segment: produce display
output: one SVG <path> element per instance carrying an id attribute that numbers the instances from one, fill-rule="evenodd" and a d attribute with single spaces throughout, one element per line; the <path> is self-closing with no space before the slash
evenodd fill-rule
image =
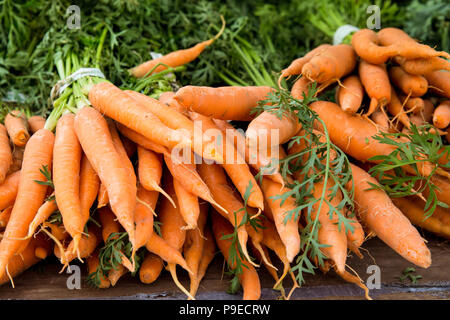
<path id="1" fill-rule="evenodd" d="M 362 27 L 345 37 L 343 43 L 332 43 L 327 31 L 336 27 L 321 21 L 322 11 L 313 16 L 314 25 L 324 36 L 290 59 L 281 60 L 276 72 L 267 72 L 265 58 L 249 42 L 237 34 L 232 41 L 234 69 L 221 69 L 221 61 L 201 60 L 202 55 L 222 50 L 221 38 L 229 39 L 237 28 L 236 20 L 220 15 L 189 45 L 143 56 L 138 33 L 130 37 L 136 48 L 122 46 L 115 26 L 126 28 L 126 18 L 103 22 L 92 15 L 86 29 L 81 28 L 79 42 L 70 42 L 52 28 L 48 30 L 40 44 L 28 50 L 40 63 L 31 67 L 41 76 L 9 78 L 15 72 L 21 73 L 25 65 L 10 64 L 0 87 L 10 90 L 3 98 L 0 132 L 0 284 L 14 287 L 15 277 L 53 254 L 64 269 L 77 259 L 86 267 L 90 285 L 103 289 L 120 285 L 120 279 L 129 272 L 145 285 L 157 282 L 161 273 L 169 272 L 175 284 L 188 298 L 193 300 L 215 255 L 220 252 L 232 277 L 229 292 L 241 294 L 244 301 L 261 298 L 260 270 L 264 267 L 273 278 L 273 288 L 286 300 L 305 282 L 305 274 L 332 272 L 364 290 L 364 298 L 371 299 L 369 289 L 347 262 L 349 252 L 362 258 L 365 240 L 376 236 L 400 256 L 419 268 L 429 268 L 433 258 L 418 227 L 445 239 L 450 239 L 450 54 L 444 42 L 437 49 L 435 34 L 424 40 L 401 26 L 387 26 L 377 30 Z M 190 71 L 191 64 L 204 62 L 214 76 L 207 78 Z M 22 97 L 20 87 L 46 86 L 32 97 Z M 24 24 L 9 28 L 24 38 L 32 37 Z M 382 11 L 389 18 L 399 9 L 387 1 Z M 189 288 L 180 282 L 176 273 L 183 269 L 189 276 Z M 10 41 L 4 52 L 26 52 Z M 144 22 L 135 20 L 128 28 L 139 30 Z M 126 69 L 122 63 L 124 53 L 131 56 Z M 51 50 L 44 55 L 45 45 L 51 42 Z M 323 1 L 322 8 L 334 6 Z"/>

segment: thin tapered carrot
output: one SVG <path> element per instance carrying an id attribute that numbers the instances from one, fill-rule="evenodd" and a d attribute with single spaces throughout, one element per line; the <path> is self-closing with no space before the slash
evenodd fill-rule
<path id="1" fill-rule="evenodd" d="M 427 92 L 428 88 L 428 81 L 423 76 L 417 75 L 412 75 L 406 72 L 403 68 L 396 66 L 389 68 L 389 75 L 390 79 L 394 85 L 402 90 L 405 94 L 409 95 L 409 94 L 413 97 L 418 97 L 422 96 Z"/>
<path id="2" fill-rule="evenodd" d="M 44 174 L 40 171 L 46 166 L 51 171 L 51 164 L 54 140 L 54 136 L 52 132 L 45 129 L 41 129 L 32 136 L 26 145 L 22 169 L 20 175 L 19 187 L 9 222 L 6 229 L 2 240 L 0 243 L 0 278 L 4 275 L 9 260 L 21 245 L 23 241 L 18 239 L 24 238 L 27 234 L 29 225 L 33 219 L 37 211 L 44 201 L 47 190 L 47 185 L 40 184 L 35 181 L 46 181 Z"/>
<path id="3" fill-rule="evenodd" d="M 97 248 L 90 256 L 86 258 L 87 266 L 88 270 L 88 274 L 92 274 L 92 273 L 96 272 L 99 266 L 99 251 Z M 100 274 L 100 282 L 98 286 L 98 288 L 104 289 L 105 288 L 109 288 L 111 284 L 107 277 L 106 277 L 102 274 Z"/>
<path id="4" fill-rule="evenodd" d="M 16 171 L 6 177 L 6 178 L 0 186 L 0 211 L 14 204 L 17 194 L 19 186 L 20 179 L 21 173 L 20 171 Z"/>
<path id="5" fill-rule="evenodd" d="M 403 105 L 393 88 L 391 88 L 391 99 L 389 103 L 388 103 L 386 107 L 387 111 L 388 112 L 394 117 L 393 120 L 401 122 L 405 127 L 409 129 L 410 127 L 410 122 L 408 117 L 404 110 Z"/>
<path id="6" fill-rule="evenodd" d="M 169 154 L 169 152 L 167 148 L 152 141 L 140 134 L 119 123 L 117 123 L 117 127 L 121 134 L 125 136 L 132 141 L 146 149 L 153 151 L 157 153 L 165 154 Z"/>
<path id="7" fill-rule="evenodd" d="M 331 81 L 335 81 L 350 73 L 356 67 L 356 54 L 352 46 L 345 44 L 340 44 L 327 47 L 316 55 L 302 67 L 302 73 L 307 79 L 321 83 L 325 83 Z"/>
<path id="8" fill-rule="evenodd" d="M 233 270 L 236 268 L 236 262 L 231 260 L 230 259 L 230 251 L 232 244 L 231 239 L 223 239 L 224 236 L 233 233 L 233 226 L 216 212 L 213 212 L 212 216 L 212 228 L 216 242 L 230 269 Z M 243 289 L 243 300 L 259 300 L 261 293 L 261 287 L 258 274 L 254 267 L 241 257 L 239 256 L 235 259 L 240 259 L 242 264 L 242 272 L 238 276 L 240 282 Z"/>
<path id="9" fill-rule="evenodd" d="M 370 29 L 361 29 L 354 33 L 351 41 L 352 45 L 359 57 L 370 63 L 377 64 L 381 64 L 386 62 L 390 58 L 396 55 L 397 49 L 394 45 L 386 46 L 381 45 L 377 33 Z"/>
<path id="10" fill-rule="evenodd" d="M 80 172 L 80 179 L 79 192 L 80 196 L 81 210 L 82 224 L 85 225 L 89 219 L 90 213 L 90 209 L 94 202 L 97 197 L 100 185 L 100 181 L 98 176 L 85 154 L 83 154 L 81 159 Z M 108 193 L 105 191 L 106 195 Z"/>
<path id="11" fill-rule="evenodd" d="M 433 125 L 440 129 L 444 129 L 449 126 L 450 122 L 450 100 L 446 100 L 444 101 L 443 101 L 438 105 L 434 111 L 433 116 Z"/>
<path id="12" fill-rule="evenodd" d="M 1 123 L 0 125 L 0 185 L 4 181 L 8 172 L 13 161 L 12 153 L 6 128 Z"/>
<path id="13" fill-rule="evenodd" d="M 29 226 L 28 231 L 27 237 L 31 237 L 35 232 L 39 225 L 43 224 L 51 215 L 52 213 L 58 209 L 56 202 L 54 198 L 54 192 L 50 197 L 49 199 L 48 199 L 41 205 L 32 221 Z"/>
<path id="14" fill-rule="evenodd" d="M 424 75 L 428 82 L 430 86 L 430 91 L 437 94 L 437 95 L 445 97 L 450 98 L 450 71 L 441 70 L 437 70 L 426 74 Z"/>
<path id="15" fill-rule="evenodd" d="M 174 178 L 173 184 L 176 196 L 177 196 L 179 208 L 180 213 L 184 220 L 186 224 L 184 228 L 188 230 L 197 228 L 197 222 L 199 218 L 200 212 L 200 208 L 199 201 L 197 196 L 189 192 L 184 188 L 183 183 Z"/>
<path id="16" fill-rule="evenodd" d="M 7 225 L 12 211 L 12 206 L 10 206 L 0 212 L 0 228 L 6 228 Z"/>
<path id="17" fill-rule="evenodd" d="M 255 117 L 249 112 L 258 105 L 258 102 L 267 98 L 269 93 L 274 92 L 273 88 L 265 86 L 254 86 L 240 87 L 234 86 L 211 88 L 213 87 L 187 86 L 178 89 L 174 98 L 181 105 L 186 109 L 209 117 L 226 120 L 237 120 L 248 121 Z"/>
<path id="18" fill-rule="evenodd" d="M 149 240 L 153 232 L 154 216 L 155 209 L 157 201 L 158 201 L 159 193 L 155 191 L 149 191 L 139 185 L 137 193 L 137 204 L 134 218 L 136 227 L 136 248 L 139 248 L 145 245 Z"/>
<path id="19" fill-rule="evenodd" d="M 367 112 L 367 116 L 369 116 L 376 110 L 383 107 L 390 102 L 391 98 L 391 87 L 388 74 L 385 65 L 377 65 L 369 63 L 361 59 L 358 70 L 360 79 L 368 95 L 371 99 L 369 109 Z"/>
<path id="20" fill-rule="evenodd" d="M 92 108 L 88 107 L 83 107 L 77 114 L 75 118 L 75 130 L 84 152 L 107 190 L 110 205 L 120 223 L 128 233 L 130 241 L 134 250 L 135 232 L 133 217 L 136 204 L 136 185 L 131 185 L 129 182 L 128 172 L 124 165 L 122 160 L 113 143 L 107 122 L 99 112 Z"/>
<path id="21" fill-rule="evenodd" d="M 106 82 L 102 82 L 93 86 L 89 92 L 89 100 L 94 107 L 103 114 L 139 133 L 156 143 L 160 144 L 169 148 L 178 147 L 192 147 L 192 142 L 189 136 L 184 135 L 180 132 L 172 129 L 163 124 L 146 106 L 138 102 L 129 95 L 117 87 L 110 83 Z"/>
<path id="22" fill-rule="evenodd" d="M 100 182 L 99 188 L 98 189 L 97 204 L 97 208 L 101 208 L 105 206 L 109 203 L 109 199 L 107 190 L 105 184 L 104 184 Z"/>
<path id="23" fill-rule="evenodd" d="M 305 64 L 310 61 L 312 57 L 313 57 L 331 45 L 327 44 L 322 44 L 310 51 L 305 55 L 292 61 L 290 65 L 286 68 L 281 71 L 281 74 L 278 80 L 278 83 L 281 88 L 281 80 L 284 78 L 288 78 L 294 75 L 298 75 L 302 73 L 302 69 Z"/>
<path id="24" fill-rule="evenodd" d="M 337 90 L 337 100 L 340 107 L 345 111 L 351 114 L 355 114 L 361 106 L 362 101 L 364 96 L 364 89 L 362 83 L 357 75 L 353 75 L 345 78 L 342 82 L 342 86 L 339 86 Z"/>
<path id="25" fill-rule="evenodd" d="M 263 177 L 261 185 L 264 195 L 274 219 L 275 225 L 282 241 L 286 247 L 286 251 L 289 262 L 291 263 L 300 250 L 300 236 L 298 230 L 298 221 L 299 217 L 295 217 L 294 211 L 296 207 L 295 200 L 292 198 L 287 198 L 282 205 L 281 203 L 281 199 L 273 199 L 272 197 L 282 194 L 288 190 L 275 182 Z M 286 215 L 292 214 L 290 218 Z"/>
<path id="26" fill-rule="evenodd" d="M 5 118 L 5 126 L 9 136 L 12 142 L 17 146 L 21 147 L 25 145 L 30 137 L 28 130 L 28 124 L 25 116 L 22 112 L 18 110 L 14 110 L 7 114 Z"/>
<path id="27" fill-rule="evenodd" d="M 130 70 L 130 73 L 135 77 L 139 78 L 165 70 L 167 66 L 172 67 L 176 67 L 181 66 L 190 62 L 194 60 L 223 33 L 225 26 L 225 21 L 221 15 L 222 23 L 222 27 L 217 35 L 210 39 L 199 43 L 194 46 L 190 48 L 175 51 L 156 59 L 150 60 Z"/>
<path id="28" fill-rule="evenodd" d="M 410 222 L 392 202 L 388 195 L 382 190 L 372 188 L 369 183 L 378 184 L 377 180 L 360 168 L 354 165 L 351 165 L 354 187 L 354 195 L 356 211 L 360 220 L 383 241 L 404 258 L 420 267 L 427 268 L 431 265 L 431 254 L 417 230 L 412 226 Z M 349 184 L 347 188 L 352 188 Z"/>
<path id="29" fill-rule="evenodd" d="M 156 153 L 152 150 L 146 149 L 138 145 L 138 171 L 139 181 L 142 186 L 146 189 L 150 191 L 156 191 L 162 193 L 166 197 L 174 204 L 173 199 L 162 189 L 160 185 L 162 174 L 162 160 L 161 155 Z"/>
<path id="30" fill-rule="evenodd" d="M 146 284 L 150 284 L 157 280 L 164 266 L 163 261 L 160 257 L 155 254 L 151 253 L 147 253 L 140 267 L 139 272 L 139 277 L 141 282 Z"/>
<path id="31" fill-rule="evenodd" d="M 32 134 L 33 134 L 40 129 L 44 128 L 45 123 L 46 119 L 45 118 L 41 116 L 36 115 L 29 118 L 28 119 L 28 125 Z"/>
<path id="32" fill-rule="evenodd" d="M 441 70 L 445 70 L 450 71 L 450 61 L 439 57 L 422 58 L 414 59 L 407 59 L 403 57 L 399 56 L 395 56 L 394 61 L 398 64 L 407 72 L 414 75 L 424 75 L 436 71 Z"/>
<path id="33" fill-rule="evenodd" d="M 62 116 L 58 121 L 56 129 L 53 156 L 53 173 L 52 177 L 54 184 L 56 202 L 61 213 L 65 228 L 74 240 L 74 250 L 78 251 L 78 245 L 84 228 L 85 222 L 82 218 L 80 196 L 80 179 L 81 147 L 74 129 L 74 124 L 75 114 L 69 113 Z"/>

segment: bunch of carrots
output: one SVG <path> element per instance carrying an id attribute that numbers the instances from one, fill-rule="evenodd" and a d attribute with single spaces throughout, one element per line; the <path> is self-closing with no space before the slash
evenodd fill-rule
<path id="1" fill-rule="evenodd" d="M 321 45 L 282 70 L 278 89 L 268 86 L 182 87 L 175 92 L 165 92 L 155 99 L 135 91 L 121 89 L 103 78 L 85 82 L 80 92 L 87 93 L 82 105 L 62 110 L 49 121 L 41 117 L 27 118 L 17 110 L 7 115 L 4 126 L 0 124 L 0 226 L 3 230 L 0 246 L 0 279 L 5 283 L 34 264 L 54 253 L 65 269 L 75 258 L 86 263 L 90 281 L 99 288 L 114 286 L 125 273 L 138 274 L 143 283 L 155 282 L 165 267 L 181 291 L 193 300 L 215 252 L 220 251 L 233 275 L 232 290 L 242 287 L 244 299 L 259 299 L 261 291 L 258 269 L 262 263 L 274 279 L 274 287 L 287 300 L 301 283 L 301 260 L 308 256 L 316 268 L 327 273 L 332 267 L 340 277 L 361 287 L 369 299 L 368 290 L 358 275 L 346 270 L 348 250 L 362 257 L 360 249 L 367 237 L 376 235 L 401 256 L 420 267 L 431 266 L 431 253 L 413 224 L 450 239 L 450 165 L 448 160 L 450 132 L 450 72 L 449 54 L 420 44 L 399 29 L 387 28 L 377 32 L 362 29 L 353 35 L 352 45 Z M 432 128 L 426 133 L 437 137 L 442 146 L 436 161 L 429 161 L 425 151 L 419 149 L 418 165 L 406 164 L 392 168 L 393 176 L 400 170 L 411 176 L 419 176 L 433 184 L 413 186 L 409 197 L 392 197 L 373 172 L 389 156 L 400 159 L 398 144 L 412 142 L 407 138 L 428 122 Z M 188 49 L 177 51 L 133 68 L 130 74 L 143 77 L 191 62 L 218 36 Z M 190 285 L 186 289 L 177 277 L 177 265 L 189 273 Z M 305 165 L 317 149 L 322 149 L 316 163 L 322 172 Z M 430 205 L 429 195 L 435 195 L 438 200 L 432 215 L 425 219 Z M 293 281 L 292 289 L 286 294 L 282 284 L 288 273 Z M 230 121 L 248 122 L 246 133 L 239 130 Z M 392 145 L 379 138 L 383 133 L 393 135 Z M 346 171 L 352 178 L 341 186 L 339 179 Z M 338 171 L 339 158 L 349 163 L 342 172 Z M 272 130 L 277 132 L 277 139 L 263 135 Z M 318 242 L 320 254 L 312 249 L 312 242 Z M 305 115 L 311 115 L 311 128 L 306 125 Z M 295 79 L 291 89 L 287 90 L 290 79 Z M 280 262 L 270 261 L 274 255 Z"/>

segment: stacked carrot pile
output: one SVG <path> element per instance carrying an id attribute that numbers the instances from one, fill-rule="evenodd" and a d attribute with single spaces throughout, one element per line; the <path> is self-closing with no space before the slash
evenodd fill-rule
<path id="1" fill-rule="evenodd" d="M 345 269 L 348 249 L 362 257 L 359 249 L 368 236 L 376 235 L 405 259 L 423 268 L 431 266 L 431 255 L 422 237 L 412 223 L 450 239 L 450 201 L 449 146 L 442 143 L 450 140 L 450 72 L 449 54 L 420 44 L 398 29 L 386 28 L 377 33 L 364 29 L 353 35 L 352 45 L 322 45 L 295 61 L 281 73 L 280 84 L 296 76 L 291 91 L 262 86 L 217 88 L 186 86 L 175 92 L 164 93 L 156 100 L 138 92 L 120 89 L 104 79 L 88 85 L 86 104 L 76 109 L 67 109 L 58 116 L 55 133 L 42 117 L 27 118 L 18 111 L 11 112 L 0 127 L 0 227 L 4 229 L 0 246 L 0 280 L 5 283 L 34 264 L 53 253 L 65 268 L 76 259 L 86 262 L 90 282 L 100 288 L 113 287 L 126 272 L 137 273 L 144 284 L 156 281 L 165 266 L 180 289 L 192 300 L 218 247 L 234 276 L 232 287 L 243 286 L 243 299 L 259 299 L 260 285 L 257 269 L 262 264 L 274 278 L 274 287 L 287 299 L 302 280 L 302 260 L 311 259 L 311 267 L 326 272 L 332 268 L 344 279 L 368 291 L 361 279 Z M 433 181 L 433 189 L 413 186 L 418 192 L 408 197 L 391 197 L 372 173 L 386 156 L 396 157 L 397 146 L 379 138 L 381 133 L 394 134 L 392 141 L 407 144 L 411 136 L 437 137 L 442 146 L 438 159 L 428 159 L 422 149 L 416 166 L 404 164 L 391 170 Z M 133 69 L 135 75 L 141 77 L 192 61 L 213 39 L 193 48 L 173 53 Z M 190 286 L 187 290 L 177 279 L 177 265 L 189 274 Z M 429 219 L 423 220 L 429 208 L 429 195 L 436 195 L 438 203 Z M 249 122 L 245 136 L 227 120 Z M 288 273 L 293 279 L 292 289 L 286 296 L 282 284 Z M 311 155 L 320 147 L 315 167 L 308 167 Z M 276 256 L 283 266 L 281 273 L 275 266 L 270 256 Z M 417 128 L 428 123 L 433 125 L 423 136 Z M 261 134 L 274 129 L 278 138 Z M 313 127 L 307 128 L 306 115 L 311 116 Z M 341 171 L 339 159 L 349 159 Z M 312 251 L 314 240 L 320 252 Z M 327 93 L 335 91 L 335 104 L 332 97 Z"/>

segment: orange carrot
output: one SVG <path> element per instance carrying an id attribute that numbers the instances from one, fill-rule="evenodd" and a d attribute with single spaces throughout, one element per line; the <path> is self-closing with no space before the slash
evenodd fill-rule
<path id="1" fill-rule="evenodd" d="M 26 148 L 22 147 L 19 147 L 15 146 L 12 153 L 12 163 L 10 167 L 9 168 L 8 174 L 10 174 L 20 170 L 22 166 L 24 150 Z"/>
<path id="2" fill-rule="evenodd" d="M 215 239 L 218 246 L 228 264 L 229 268 L 233 271 L 236 267 L 236 262 L 233 263 L 230 259 L 230 252 L 232 244 L 231 239 L 223 239 L 223 236 L 233 233 L 232 225 L 223 218 L 215 211 L 212 215 L 212 227 Z M 261 293 L 261 287 L 258 275 L 253 266 L 239 256 L 235 258 L 240 260 L 243 265 L 241 273 L 237 275 L 242 286 L 243 290 L 243 300 L 259 300 Z M 238 252 L 237 248 L 234 249 Z"/>
<path id="3" fill-rule="evenodd" d="M 394 89 L 392 87 L 391 89 L 391 100 L 387 105 L 387 111 L 394 117 L 393 119 L 398 121 L 402 123 L 406 128 L 410 128 L 410 123 L 409 119 L 404 110 L 401 102 Z"/>
<path id="4" fill-rule="evenodd" d="M 354 75 L 346 77 L 342 83 L 342 86 L 339 86 L 337 92 L 337 100 L 341 108 L 345 111 L 352 114 L 356 113 L 360 107 L 364 96 L 364 89 L 360 80 L 358 76 Z"/>
<path id="5" fill-rule="evenodd" d="M 137 149 L 137 144 L 125 136 L 121 134 L 120 138 L 122 142 L 124 148 L 128 157 L 128 158 L 132 158 L 132 157 L 135 153 Z M 117 128 L 117 123 L 116 126 Z"/>
<path id="6" fill-rule="evenodd" d="M 2 210 L 14 204 L 18 190 L 19 186 L 20 176 L 21 175 L 20 171 L 17 171 L 13 173 L 9 175 L 8 175 L 2 184 L 0 184 L 0 210 Z"/>
<path id="7" fill-rule="evenodd" d="M 105 184 L 101 183 L 100 183 L 98 191 L 97 202 L 97 208 L 101 208 L 105 206 L 109 203 L 109 199 L 107 191 Z"/>
<path id="8" fill-rule="evenodd" d="M 442 102 L 441 102 L 435 110 L 433 114 L 433 125 L 440 129 L 444 129 L 449 126 L 450 122 L 450 100 L 446 100 Z"/>
<path id="9" fill-rule="evenodd" d="M 14 204 L 10 219 L 1 242 L 0 243 L 0 277 L 3 277 L 10 258 L 16 253 L 18 248 L 22 245 L 23 241 L 18 239 L 24 238 L 27 234 L 29 225 L 44 200 L 47 190 L 47 186 L 38 183 L 35 181 L 47 181 L 41 171 L 45 165 L 50 171 L 54 140 L 54 136 L 52 132 L 45 129 L 41 129 L 32 136 L 26 145 L 22 169 L 20 175 L 20 180 L 16 200 Z"/>
<path id="10" fill-rule="evenodd" d="M 438 70 L 425 74 L 425 78 L 426 78 L 430 86 L 430 91 L 431 91 L 441 96 L 445 97 L 450 98 L 450 71 L 440 70 Z"/>
<path id="11" fill-rule="evenodd" d="M 351 224 L 354 228 L 353 233 L 351 230 L 347 230 L 346 237 L 347 235 L 347 244 L 348 248 L 358 256 L 362 259 L 362 255 L 359 250 L 365 239 L 365 235 L 364 230 L 362 226 L 355 216 L 351 217 L 348 213 L 347 217 L 350 221 L 351 219 Z"/>
<path id="12" fill-rule="evenodd" d="M 150 284 L 154 282 L 159 276 L 163 268 L 163 260 L 158 256 L 152 253 L 147 253 L 140 267 L 139 272 L 139 277 L 141 282 L 146 284 Z"/>
<path id="13" fill-rule="evenodd" d="M 108 274 L 108 279 L 111 285 L 111 286 L 115 286 L 119 279 L 125 274 L 129 271 L 121 264 L 120 264 L 115 267 L 111 269 Z"/>
<path id="14" fill-rule="evenodd" d="M 33 134 L 40 129 L 44 128 L 45 123 L 46 119 L 45 118 L 41 116 L 36 115 L 29 118 L 28 119 L 28 125 L 32 133 Z"/>
<path id="15" fill-rule="evenodd" d="M 0 228 L 5 229 L 7 225 L 12 211 L 12 206 L 8 207 L 2 211 L 1 210 L 0 217 Z"/>
<path id="16" fill-rule="evenodd" d="M 21 147 L 25 145 L 30 137 L 28 130 L 28 124 L 26 120 L 25 116 L 22 112 L 18 110 L 14 110 L 7 114 L 5 118 L 5 126 L 9 136 L 12 142 L 17 146 Z"/>
<path id="17" fill-rule="evenodd" d="M 128 183 L 129 179 L 127 170 L 113 143 L 107 122 L 99 112 L 92 108 L 88 107 L 83 107 L 77 114 L 75 118 L 75 130 L 84 152 L 107 190 L 110 205 L 120 223 L 128 233 L 130 241 L 134 249 L 135 235 L 135 231 L 133 218 L 136 202 L 136 185 L 132 185 Z"/>
<path id="18" fill-rule="evenodd" d="M 78 258 L 85 258 L 91 255 L 99 244 L 101 240 L 99 232 L 97 227 L 89 226 L 87 234 L 83 234 L 80 240 L 79 245 L 79 253 Z M 70 262 L 77 258 L 77 254 L 75 254 L 73 249 L 74 247 L 74 241 L 71 241 L 67 247 L 64 255 L 62 257 L 59 247 L 57 246 L 54 247 L 54 253 L 57 258 L 61 260 L 61 262 L 64 266 L 68 266 Z"/>
<path id="19" fill-rule="evenodd" d="M 363 60 L 361 60 L 359 64 L 359 76 L 362 83 L 367 93 L 371 99 L 370 105 L 367 114 L 369 116 L 377 109 L 383 107 L 390 102 L 391 98 L 391 87 L 385 65 L 379 65 L 371 64 Z"/>
<path id="20" fill-rule="evenodd" d="M 194 46 L 190 48 L 175 51 L 156 59 L 150 60 L 130 70 L 130 72 L 134 77 L 141 78 L 165 70 L 167 66 L 172 67 L 176 67 L 184 65 L 194 60 L 204 51 L 206 47 L 210 46 L 223 32 L 225 27 L 225 22 L 222 16 L 222 27 L 217 35 L 210 39 L 199 43 Z"/>
<path id="21" fill-rule="evenodd" d="M 414 97 L 406 96 L 400 93 L 399 93 L 398 97 L 399 95 L 400 100 L 406 109 L 416 115 L 420 115 L 423 110 L 424 110 L 425 106 L 424 100 L 422 98 L 418 97 Z"/>
<path id="22" fill-rule="evenodd" d="M 29 226 L 28 231 L 27 237 L 31 237 L 35 232 L 39 225 L 43 224 L 51 215 L 52 213 L 58 209 L 56 202 L 54 198 L 54 192 L 50 197 L 50 199 L 48 199 L 41 205 Z"/>
<path id="23" fill-rule="evenodd" d="M 197 196 L 189 192 L 183 187 L 183 183 L 174 178 L 173 184 L 178 201 L 179 211 L 184 220 L 186 224 L 184 228 L 188 230 L 197 228 L 197 221 L 199 217 L 200 213 L 200 208 L 198 198 Z"/>
<path id="24" fill-rule="evenodd" d="M 137 181 L 134 168 L 123 145 L 122 141 L 118 133 L 115 125 L 113 121 L 109 120 L 108 125 L 112 140 L 115 148 L 117 152 L 122 160 L 124 166 L 127 171 L 127 174 L 129 178 L 129 183 L 133 185 L 136 185 Z"/>
<path id="25" fill-rule="evenodd" d="M 119 223 L 116 221 L 114 213 L 113 213 L 109 207 L 110 206 L 106 206 L 99 209 L 98 210 L 98 216 L 100 221 L 101 227 L 102 225 L 101 231 L 103 242 L 106 243 L 108 239 L 112 234 L 120 232 L 121 228 Z"/>
<path id="26" fill-rule="evenodd" d="M 97 248 L 88 258 L 87 256 L 86 263 L 87 261 L 88 274 L 92 274 L 92 273 L 96 272 L 99 266 L 99 251 Z M 100 276 L 100 283 L 98 287 L 99 288 L 106 288 L 110 287 L 111 283 L 110 282 L 102 273 Z"/>
<path id="27" fill-rule="evenodd" d="M 186 116 L 188 116 L 188 114 L 187 110 L 183 107 L 174 99 L 175 93 L 171 91 L 166 91 L 168 92 L 163 92 L 160 96 L 158 100 L 173 109 Z"/>
<path id="28" fill-rule="evenodd" d="M 338 80 L 352 71 L 356 65 L 356 55 L 354 50 L 350 45 L 344 44 L 340 44 L 327 47 L 322 51 L 313 57 L 302 68 L 302 73 L 307 79 L 321 83 Z"/>
<path id="29" fill-rule="evenodd" d="M 69 113 L 62 116 L 58 121 L 56 129 L 55 140 L 53 154 L 53 174 L 52 176 L 55 188 L 55 194 L 56 202 L 61 213 L 63 220 L 64 227 L 74 240 L 74 250 L 79 251 L 78 246 L 84 227 L 86 221 L 83 221 L 81 211 L 80 192 L 80 180 L 81 146 L 76 135 L 74 127 L 74 122 L 75 114 Z"/>
<path id="30" fill-rule="evenodd" d="M 295 98 L 295 99 L 302 100 L 304 99 L 304 96 L 307 96 L 309 90 L 312 83 L 309 79 L 304 76 L 301 76 L 294 84 L 291 89 L 291 96 Z"/>
<path id="31" fill-rule="evenodd" d="M 179 89 L 176 93 L 174 99 L 180 103 L 187 110 L 196 112 L 209 117 L 226 120 L 239 120 L 248 121 L 255 117 L 250 113 L 252 109 L 258 105 L 258 101 L 266 99 L 269 93 L 274 92 L 273 88 L 265 86 L 253 86 L 243 87 L 233 86 L 213 88 L 211 87 L 186 86 Z"/>
<path id="32" fill-rule="evenodd" d="M 81 159 L 80 172 L 80 182 L 79 189 L 81 209 L 82 225 L 86 225 L 90 215 L 90 210 L 97 196 L 99 188 L 100 181 L 98 176 L 85 154 L 83 154 Z M 107 194 L 106 189 L 104 194 Z"/>
<path id="33" fill-rule="evenodd" d="M 450 71 L 450 61 L 439 57 L 422 58 L 414 59 L 407 59 L 399 56 L 394 57 L 394 61 L 398 64 L 407 72 L 414 75 L 424 75 L 436 71 L 441 70 L 445 70 Z"/>
<path id="34" fill-rule="evenodd" d="M 136 247 L 137 249 L 145 245 L 149 240 L 153 232 L 153 219 L 154 211 L 158 199 L 159 193 L 154 191 L 149 191 L 140 186 L 139 185 L 137 193 L 138 202 L 136 206 L 135 216 L 134 219 L 136 227 Z"/>
<path id="35" fill-rule="evenodd" d="M 388 59 L 396 55 L 397 49 L 394 45 L 386 46 L 380 45 L 380 41 L 377 34 L 373 30 L 369 29 L 361 29 L 353 34 L 351 41 L 352 45 L 359 57 L 368 62 L 374 64 L 381 64 L 385 63 Z"/>
<path id="36" fill-rule="evenodd" d="M 406 72 L 401 67 L 396 66 L 389 68 L 389 73 L 390 79 L 394 85 L 401 89 L 405 94 L 409 94 L 413 97 L 418 97 L 422 96 L 427 92 L 428 88 L 428 82 L 423 76 L 417 75 L 412 75 Z"/>
<path id="37" fill-rule="evenodd" d="M 432 121 L 433 115 L 435 108 L 433 103 L 428 99 L 424 99 L 424 108 L 421 113 L 421 116 L 424 121 L 424 122 L 429 123 Z"/>
<path id="38" fill-rule="evenodd" d="M 387 115 L 383 110 L 377 109 L 370 117 L 371 119 L 377 126 L 380 131 L 389 132 L 395 132 L 395 129 L 392 128 L 389 121 L 389 117 Z"/>
<path id="39" fill-rule="evenodd" d="M 154 142 L 170 148 L 177 147 L 190 147 L 192 142 L 189 137 L 164 125 L 146 106 L 139 103 L 129 95 L 112 84 L 108 82 L 102 82 L 93 86 L 89 92 L 89 100 L 95 108 L 103 114 L 139 133 L 143 135 Z"/>
<path id="40" fill-rule="evenodd" d="M 369 183 L 378 184 L 377 180 L 360 168 L 352 164 L 351 166 L 354 184 L 354 193 L 355 205 L 358 216 L 368 228 L 372 231 L 383 241 L 404 258 L 420 267 L 427 268 L 431 265 L 431 254 L 420 235 L 410 222 L 392 202 L 388 195 L 382 190 L 372 188 Z M 349 184 L 347 188 L 352 188 Z"/>
<path id="41" fill-rule="evenodd" d="M 0 185 L 4 181 L 12 163 L 13 159 L 6 128 L 1 124 L 0 125 L 0 179 Z"/>
<path id="42" fill-rule="evenodd" d="M 119 123 L 117 123 L 117 127 L 118 129 L 121 133 L 123 135 L 132 141 L 146 149 L 162 154 L 169 153 L 168 149 L 163 146 L 156 143 L 148 139 L 142 135 L 124 126 Z"/>

